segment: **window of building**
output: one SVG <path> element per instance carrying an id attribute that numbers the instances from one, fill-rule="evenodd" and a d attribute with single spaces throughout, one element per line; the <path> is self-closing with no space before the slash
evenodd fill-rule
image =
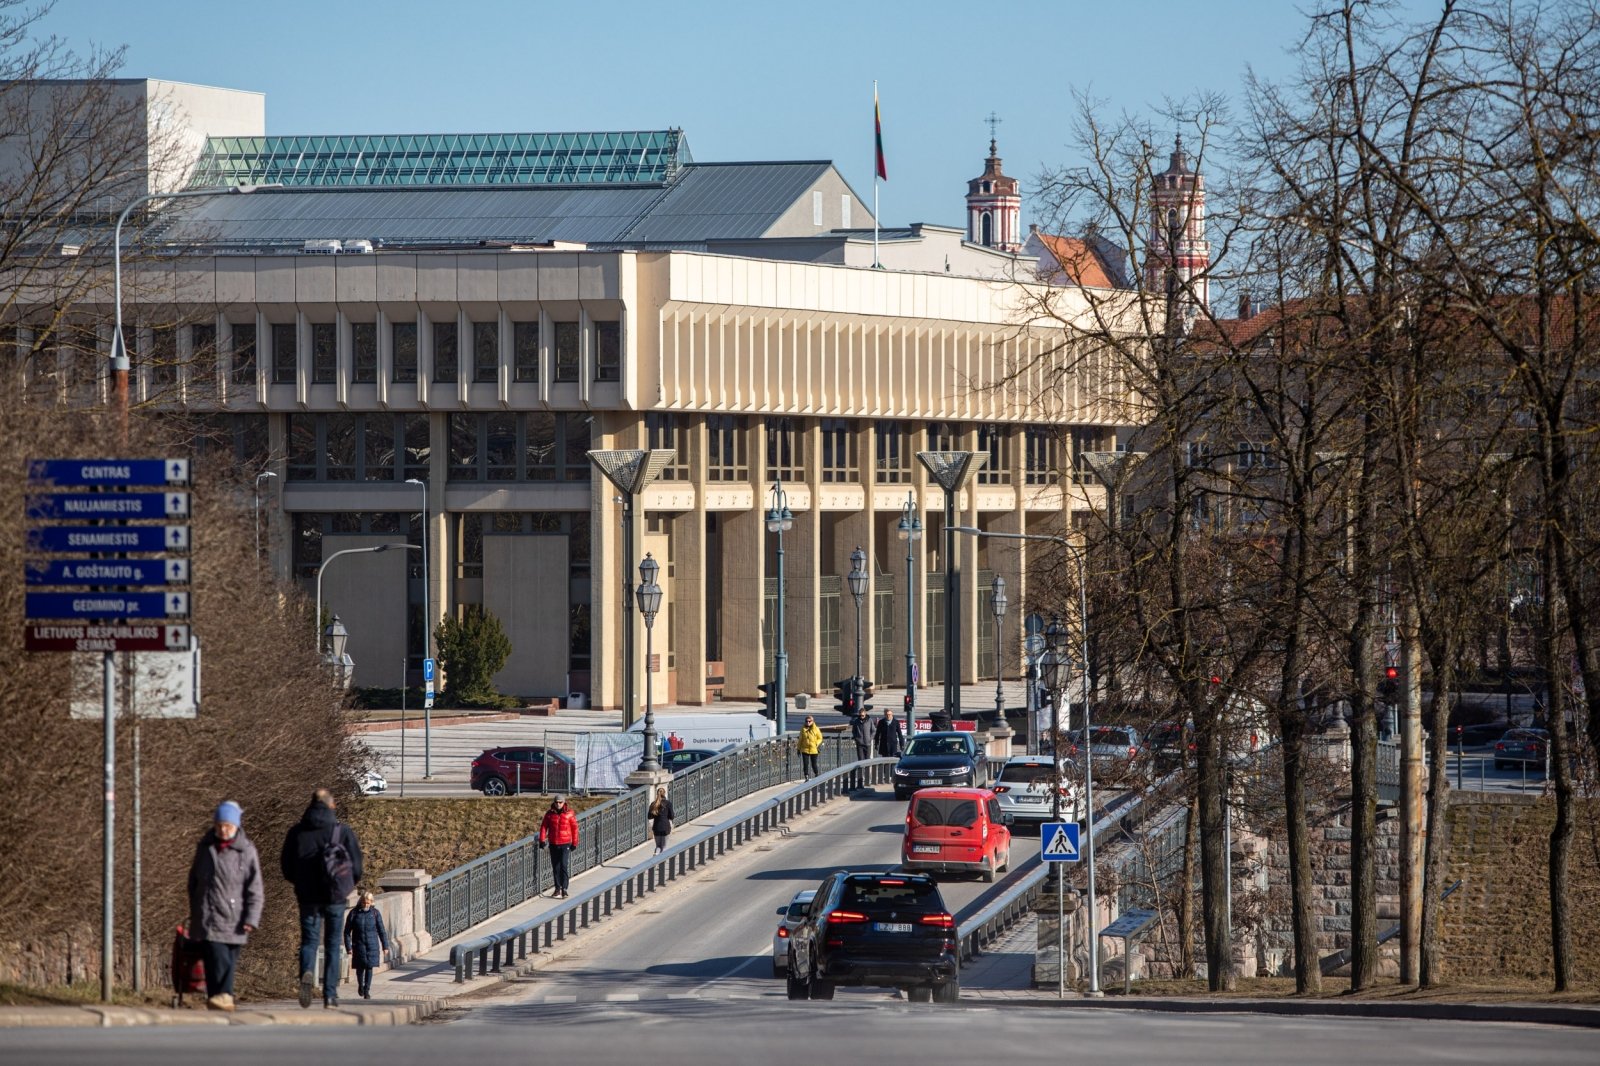
<path id="1" fill-rule="evenodd" d="M 255 384 L 257 376 L 257 362 L 256 327 L 254 323 L 234 324 L 232 328 L 232 351 L 231 380 L 235 385 L 250 386 Z"/>
<path id="2" fill-rule="evenodd" d="M 1024 467 L 1025 483 L 1031 485 L 1051 484 L 1057 480 L 1060 464 L 1061 436 L 1053 426 L 1028 426 L 1025 430 L 1025 462 Z"/>
<path id="3" fill-rule="evenodd" d="M 396 417 L 389 414 L 373 413 L 362 415 L 359 433 L 361 452 L 361 479 L 367 481 L 394 481 L 396 450 L 395 445 Z"/>
<path id="4" fill-rule="evenodd" d="M 559 382 L 575 382 L 579 380 L 581 347 L 579 322 L 558 322 L 554 324 L 555 368 L 554 381 Z"/>
<path id="5" fill-rule="evenodd" d="M 788 481 L 801 481 L 805 479 L 804 443 L 804 430 L 802 420 L 786 417 L 768 418 L 765 425 L 766 443 L 767 477 Z"/>
<path id="6" fill-rule="evenodd" d="M 1005 485 L 1011 484 L 1012 438 L 1011 426 L 980 425 L 978 433 L 978 451 L 988 456 L 985 462 L 977 471 L 978 484 Z"/>
<path id="7" fill-rule="evenodd" d="M 822 481 L 826 483 L 842 483 L 856 481 L 858 474 L 858 464 L 855 427 L 849 420 L 835 418 L 825 418 L 821 422 L 822 464 Z"/>
<path id="8" fill-rule="evenodd" d="M 490 413 L 484 420 L 483 463 L 486 479 L 492 481 L 512 481 L 518 478 L 518 437 L 520 420 L 516 414 L 507 412 Z"/>
<path id="9" fill-rule="evenodd" d="M 965 427 L 958 423 L 944 422 L 934 422 L 927 425 L 927 449 L 935 451 L 947 451 L 964 450 Z"/>
<path id="10" fill-rule="evenodd" d="M 378 351 L 376 323 L 357 322 L 352 324 L 352 342 L 353 382 L 358 383 L 375 383 L 377 378 Z"/>
<path id="11" fill-rule="evenodd" d="M 92 390 L 98 381 L 102 363 L 98 348 L 98 334 L 95 326 L 79 323 L 71 328 L 71 351 L 69 367 L 69 386 L 75 390 L 82 391 Z"/>
<path id="12" fill-rule="evenodd" d="M 394 383 L 408 383 L 417 381 L 418 364 L 417 325 L 413 322 L 395 322 L 392 327 L 392 371 Z"/>
<path id="13" fill-rule="evenodd" d="M 400 480 L 418 479 L 426 482 L 430 480 L 431 450 L 431 430 L 428 416 L 424 413 L 410 413 L 402 416 L 403 436 L 405 444 L 404 467 L 400 474 Z"/>
<path id="14" fill-rule="evenodd" d="M 351 481 L 357 478 L 362 453 L 360 416 L 346 411 L 318 416 L 323 440 L 321 445 L 323 468 L 321 480 L 336 481 Z"/>
<path id="15" fill-rule="evenodd" d="M 151 330 L 151 344 L 149 356 L 150 375 L 152 384 L 159 387 L 175 385 L 177 374 L 177 333 L 174 327 L 158 327 Z"/>
<path id="16" fill-rule="evenodd" d="M 497 383 L 499 372 L 499 345 L 498 322 L 473 322 L 473 381 L 480 383 Z"/>
<path id="17" fill-rule="evenodd" d="M 580 412 L 569 412 L 561 416 L 563 448 L 563 460 L 562 481 L 586 481 L 590 478 L 591 468 L 588 453 L 592 445 L 592 415 Z"/>
<path id="18" fill-rule="evenodd" d="M 1102 430 L 1092 427 L 1079 426 L 1071 428 L 1069 432 L 1071 443 L 1073 462 L 1072 474 L 1074 482 L 1082 484 L 1097 484 L 1098 480 L 1087 460 L 1086 455 L 1092 452 L 1110 450 Z"/>
<path id="19" fill-rule="evenodd" d="M 337 378 L 337 325 L 333 323 L 312 323 L 311 328 L 312 354 L 312 382 L 316 384 L 332 384 Z"/>
<path id="20" fill-rule="evenodd" d="M 293 516 L 293 567 L 297 578 L 314 578 L 323 561 L 324 538 L 329 536 L 378 535 L 421 546 L 422 518 L 420 513 L 362 512 L 296 512 Z M 413 602 L 408 613 L 413 624 L 408 627 L 408 645 L 412 659 L 420 657 L 423 641 L 422 618 L 422 595 L 420 552 L 405 552 L 410 557 L 409 576 L 409 595 Z"/>
<path id="21" fill-rule="evenodd" d="M 662 470 L 660 476 L 663 480 L 689 480 L 688 433 L 679 416 L 668 412 L 650 412 L 645 415 L 649 449 L 670 449 L 675 457 Z"/>
<path id="22" fill-rule="evenodd" d="M 1268 443 L 1249 441 L 1239 441 L 1238 446 L 1237 468 L 1242 471 L 1253 470 L 1268 470 L 1276 467 L 1276 459 Z"/>
<path id="23" fill-rule="evenodd" d="M 457 328 L 455 322 L 435 322 L 433 326 L 433 382 L 438 383 L 455 383 L 459 377 L 459 357 L 457 341 Z"/>
<path id="24" fill-rule="evenodd" d="M 984 212 L 981 217 L 981 222 L 980 243 L 986 246 L 993 244 L 993 238 L 992 231 L 993 227 L 991 214 L 988 212 Z"/>
<path id="25" fill-rule="evenodd" d="M 1185 450 L 1186 466 L 1203 469 L 1211 467 L 1211 447 L 1208 441 L 1191 441 L 1186 444 Z"/>
<path id="26" fill-rule="evenodd" d="M 619 321 L 601 321 L 595 323 L 595 339 L 596 343 L 595 358 L 595 381 L 620 382 L 621 372 L 621 345 Z"/>
<path id="27" fill-rule="evenodd" d="M 460 412 L 449 415 L 449 480 L 460 482 L 510 481 L 584 481 L 589 478 L 590 416 L 579 412 L 478 413 Z"/>
<path id="28" fill-rule="evenodd" d="M 292 481 L 350 481 L 391 482 L 414 478 L 426 480 L 427 415 L 409 414 L 335 412 L 324 414 L 293 413 L 286 416 L 287 478 Z M 407 452 L 403 466 L 397 466 L 397 441 L 406 440 Z M 420 436 L 420 456 L 412 453 L 412 441 Z"/>
<path id="29" fill-rule="evenodd" d="M 539 378 L 539 324 L 536 320 L 513 323 L 513 336 L 514 380 L 518 382 L 537 382 Z"/>
<path id="30" fill-rule="evenodd" d="M 747 448 L 748 424 L 746 416 L 724 415 L 707 416 L 708 445 L 708 480 L 723 482 L 749 481 L 749 470 Z"/>
<path id="31" fill-rule="evenodd" d="M 875 446 L 876 450 L 875 479 L 878 484 L 892 484 L 905 483 L 910 480 L 910 446 L 909 435 L 904 424 L 897 422 L 879 422 L 875 428 Z"/>
<path id="32" fill-rule="evenodd" d="M 190 330 L 190 359 L 189 388 L 204 391 L 212 390 L 216 387 L 217 359 L 216 328 L 214 323 L 191 325 Z"/>
<path id="33" fill-rule="evenodd" d="M 272 345 L 272 382 L 279 384 L 294 384 L 297 379 L 297 326 L 292 323 L 275 323 L 271 325 Z"/>

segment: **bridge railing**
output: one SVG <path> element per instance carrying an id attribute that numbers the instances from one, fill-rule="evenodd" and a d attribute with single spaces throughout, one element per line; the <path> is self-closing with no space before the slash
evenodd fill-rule
<path id="1" fill-rule="evenodd" d="M 454 946 L 449 954 L 456 981 L 463 982 L 475 971 L 481 975 L 497 971 L 588 927 L 761 834 L 773 830 L 795 816 L 833 798 L 890 780 L 894 759 L 875 759 L 862 762 L 850 761 L 782 792 L 747 814 L 729 820 L 669 847 L 664 853 L 581 894 L 539 918 Z"/>

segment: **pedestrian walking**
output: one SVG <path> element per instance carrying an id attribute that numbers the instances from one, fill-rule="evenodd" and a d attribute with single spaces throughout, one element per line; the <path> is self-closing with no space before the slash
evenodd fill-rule
<path id="1" fill-rule="evenodd" d="M 858 707 L 856 716 L 851 720 L 850 727 L 851 736 L 856 748 L 856 757 L 858 761 L 865 761 L 871 757 L 873 749 L 873 725 L 868 715 L 866 706 Z"/>
<path id="2" fill-rule="evenodd" d="M 874 745 L 877 757 L 898 758 L 903 750 L 904 739 L 902 727 L 890 708 L 885 708 L 882 717 L 874 728 Z"/>
<path id="3" fill-rule="evenodd" d="M 352 966 L 357 978 L 358 993 L 362 999 L 369 999 L 373 972 L 383 961 L 389 950 L 387 935 L 381 913 L 374 905 L 374 894 L 368 890 L 362 892 L 358 906 L 350 910 L 345 922 L 343 935 L 345 950 L 350 953 Z"/>
<path id="4" fill-rule="evenodd" d="M 802 762 L 803 776 L 808 779 L 819 774 L 819 754 L 823 739 L 822 734 L 813 717 L 809 715 L 805 718 L 797 743 Z"/>
<path id="5" fill-rule="evenodd" d="M 648 812 L 655 841 L 655 855 L 660 855 L 664 850 L 673 827 L 674 812 L 666 787 L 658 787 L 656 795 L 649 808 Z"/>
<path id="6" fill-rule="evenodd" d="M 328 789 L 316 790 L 298 823 L 286 835 L 281 856 L 281 873 L 294 887 L 300 918 L 299 1001 L 303 1009 L 311 1005 L 316 983 L 316 955 L 320 941 L 324 956 L 322 991 L 324 1008 L 338 1007 L 337 987 L 341 968 L 340 952 L 346 907 L 364 871 L 361 851 L 354 830 L 337 820 L 335 799 Z"/>
<path id="7" fill-rule="evenodd" d="M 540 847 L 549 846 L 553 879 L 553 897 L 558 898 L 567 898 L 569 894 L 569 855 L 579 842 L 579 830 L 577 817 L 567 804 L 564 796 L 556 796 L 543 818 L 539 832 L 538 839 Z"/>
<path id="8" fill-rule="evenodd" d="M 221 802 L 214 813 L 212 826 L 199 841 L 188 876 L 189 938 L 200 942 L 208 1009 L 230 1012 L 235 1008 L 233 988 L 239 954 L 249 935 L 259 926 L 263 905 L 262 873 L 257 848 L 241 830 L 242 808 L 232 800 Z"/>

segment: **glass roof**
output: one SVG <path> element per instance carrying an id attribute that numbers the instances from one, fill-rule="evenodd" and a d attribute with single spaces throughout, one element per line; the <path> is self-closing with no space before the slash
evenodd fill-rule
<path id="1" fill-rule="evenodd" d="M 278 183 L 290 187 L 482 186 L 657 184 L 671 182 L 692 159 L 682 130 L 630 132 L 268 137 L 210 137 L 190 181 L 191 187 Z"/>

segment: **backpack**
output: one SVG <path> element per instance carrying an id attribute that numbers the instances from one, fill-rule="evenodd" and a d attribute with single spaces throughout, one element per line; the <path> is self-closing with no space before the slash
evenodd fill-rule
<path id="1" fill-rule="evenodd" d="M 340 826 L 336 826 L 328 841 L 321 846 L 320 855 L 326 887 L 337 901 L 344 901 L 355 889 L 352 858 L 340 839 Z"/>

